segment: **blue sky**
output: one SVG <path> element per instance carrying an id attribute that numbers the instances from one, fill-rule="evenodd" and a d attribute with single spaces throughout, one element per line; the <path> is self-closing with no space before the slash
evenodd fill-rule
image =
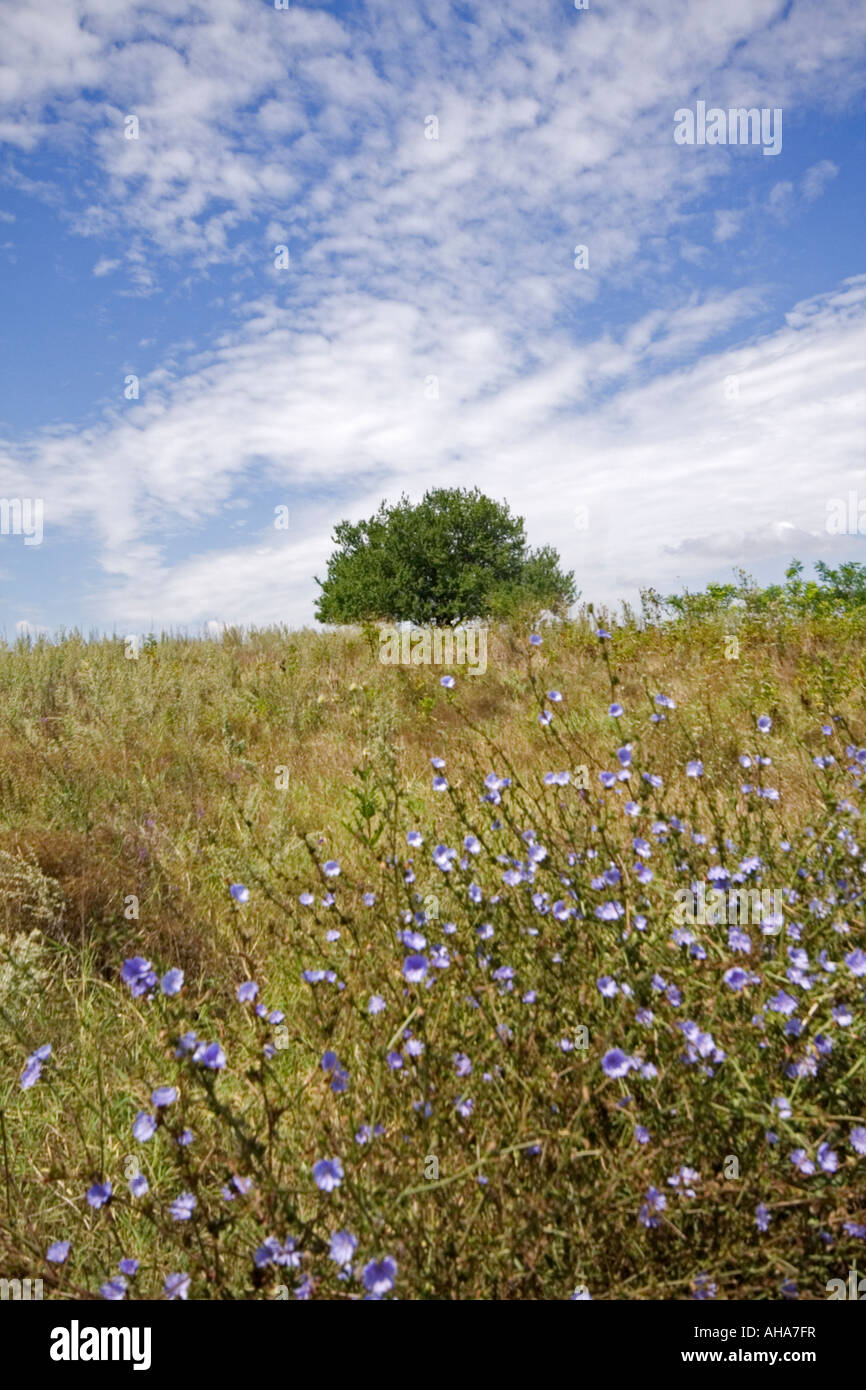
<path id="1" fill-rule="evenodd" d="M 791 557 L 866 560 L 863 536 L 827 534 L 827 506 L 853 489 L 866 500 L 866 179 L 866 11 L 860 2 L 597 3 L 580 12 L 564 0 L 460 5 L 438 0 L 337 4 L 154 0 L 143 8 L 105 0 L 70 0 L 58 7 L 0 0 L 0 498 L 43 500 L 43 543 L 0 533 L 0 630 L 215 631 L 224 623 L 308 623 L 336 521 L 370 514 L 382 500 L 440 485 L 477 484 L 524 516 L 532 544 L 555 543 L 586 597 L 608 602 L 729 577 L 734 565 L 774 579 Z M 772 156 L 756 144 L 677 145 L 675 112 L 706 107 L 782 110 L 781 151 Z M 289 507 L 289 528 L 274 527 L 276 507 Z M 577 245 L 588 248 L 588 266 L 574 266 Z"/>

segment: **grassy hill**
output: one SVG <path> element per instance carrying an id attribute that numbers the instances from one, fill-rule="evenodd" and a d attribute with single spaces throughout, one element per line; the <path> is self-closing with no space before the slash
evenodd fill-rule
<path id="1" fill-rule="evenodd" d="M 20 643 L 0 651 L 0 1274 L 44 1279 L 45 1296 L 570 1298 L 576 1289 L 597 1299 L 826 1297 L 825 1282 L 863 1263 L 866 1234 L 866 936 L 860 818 L 866 758 L 866 631 L 862 619 L 690 614 L 652 627 L 597 625 L 586 612 L 576 622 L 542 629 L 539 646 L 523 630 L 491 630 L 484 676 L 436 666 L 383 666 L 376 633 L 227 632 L 219 642 L 164 638 L 128 660 L 122 641 Z M 721 921 L 689 922 L 682 910 L 696 886 L 725 895 Z M 783 906 L 776 918 L 755 906 L 762 892 Z"/>

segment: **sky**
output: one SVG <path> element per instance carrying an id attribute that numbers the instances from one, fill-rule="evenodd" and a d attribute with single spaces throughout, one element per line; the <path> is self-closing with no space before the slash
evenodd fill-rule
<path id="1" fill-rule="evenodd" d="M 586 601 L 635 601 L 642 586 L 668 593 L 728 579 L 741 566 L 762 582 L 780 579 L 789 560 L 866 561 L 866 9 L 861 0 L 615 0 L 454 3 L 450 0 L 144 0 L 0 1 L 0 633 L 216 633 L 224 625 L 311 624 L 336 524 L 436 486 L 478 486 L 525 518 L 530 545 L 554 544 Z M 765 112 L 748 143 L 728 110 Z M 830 512 L 849 497 L 849 524 L 828 529 Z"/>

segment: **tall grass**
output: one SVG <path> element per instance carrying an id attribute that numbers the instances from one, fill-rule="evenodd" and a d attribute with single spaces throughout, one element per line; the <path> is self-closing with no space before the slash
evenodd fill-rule
<path id="1" fill-rule="evenodd" d="M 47 1297 L 649 1298 L 825 1296 L 826 1281 L 862 1264 L 866 1230 L 866 939 L 859 826 L 864 768 L 864 632 L 855 620 L 704 618 L 646 628 L 601 617 L 609 640 L 588 616 L 545 629 L 539 646 L 514 629 L 491 634 L 486 675 L 453 668 L 454 690 L 441 686 L 441 668 L 380 666 L 375 633 L 228 632 L 219 643 L 163 638 L 127 661 L 122 642 L 35 642 L 0 651 L 0 880 L 0 1109 L 0 1277 L 43 1277 Z M 754 908 L 750 921 L 688 921 L 687 907 L 697 889 L 778 894 L 782 917 Z"/>

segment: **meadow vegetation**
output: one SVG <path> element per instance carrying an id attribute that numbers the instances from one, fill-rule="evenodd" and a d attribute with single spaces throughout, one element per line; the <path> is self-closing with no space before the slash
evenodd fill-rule
<path id="1" fill-rule="evenodd" d="M 866 628 L 860 607 L 798 605 L 781 591 L 772 602 L 717 594 L 672 605 L 648 594 L 643 612 L 490 629 L 487 673 L 381 665 L 376 631 L 226 631 L 218 641 L 162 637 L 128 660 L 122 640 L 21 641 L 0 651 L 0 1276 L 41 1278 L 50 1298 L 826 1298 L 826 1282 L 864 1263 L 866 1228 L 866 941 L 861 817 L 866 766 Z M 782 920 L 685 922 L 676 905 L 696 885 L 781 892 Z"/>

